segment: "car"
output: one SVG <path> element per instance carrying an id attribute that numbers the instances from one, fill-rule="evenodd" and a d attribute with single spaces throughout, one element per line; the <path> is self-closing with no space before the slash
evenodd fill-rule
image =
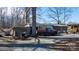
<path id="1" fill-rule="evenodd" d="M 57 35 L 57 31 L 54 29 L 52 28 L 54 27 L 46 27 L 45 29 L 37 30 L 37 35 L 42 36 L 53 36 Z"/>

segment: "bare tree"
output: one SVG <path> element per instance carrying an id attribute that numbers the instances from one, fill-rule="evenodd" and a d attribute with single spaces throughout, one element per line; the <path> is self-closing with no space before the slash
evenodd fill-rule
<path id="1" fill-rule="evenodd" d="M 25 8 L 25 7 L 11 7 L 9 8 L 10 10 L 9 11 L 7 7 L 2 7 L 0 8 L 0 27 L 8 27 L 9 28 L 14 26 L 24 26 L 26 23 L 29 23 L 29 20 L 30 20 L 30 15 L 32 16 L 32 10 L 30 6 L 30 10 L 29 7 L 28 8 Z M 31 10 L 29 13 L 28 11 Z M 7 14 L 8 12 L 9 14 Z M 26 9 L 29 9 L 29 10 Z M 31 14 L 30 14 L 31 11 Z M 27 10 L 27 11 L 26 10 Z M 26 21 L 25 21 L 26 20 Z"/>
<path id="2" fill-rule="evenodd" d="M 48 8 L 48 17 L 53 19 L 53 20 L 57 22 L 57 24 L 61 24 L 64 23 L 65 25 L 65 23 L 68 19 L 71 13 L 70 11 L 72 10 L 70 8 L 62 7 L 55 7 L 51 8 L 52 7 Z"/>
<path id="3" fill-rule="evenodd" d="M 72 11 L 71 8 L 63 7 L 63 19 L 64 23 L 63 21 L 64 25 L 68 20 L 71 15 Z"/>
<path id="4" fill-rule="evenodd" d="M 37 7 L 36 14 L 37 22 L 39 20 L 43 22 L 45 22 L 45 17 L 43 17 L 47 15 L 47 8 L 45 7 Z"/>
<path id="5" fill-rule="evenodd" d="M 6 20 L 5 22 L 6 18 L 6 14 L 7 8 L 5 7 L 1 7 L 0 9 L 1 9 L 0 13 L 0 17 L 1 27 L 5 28 L 5 26 Z"/>
<path id="6" fill-rule="evenodd" d="M 38 19 L 43 19 L 42 14 L 43 14 L 42 9 L 43 11 L 42 7 L 38 7 L 37 9 L 37 13 L 36 14 Z"/>
<path id="7" fill-rule="evenodd" d="M 25 10 L 26 15 L 25 13 L 26 19 L 26 23 L 29 23 L 30 19 L 30 15 L 31 17 L 32 15 L 31 16 L 32 12 L 30 7 L 26 7 Z"/>
<path id="8" fill-rule="evenodd" d="M 11 8 L 11 25 L 14 26 L 20 26 L 24 23 L 22 23 L 23 19 L 22 14 L 23 16 L 23 11 L 25 10 L 22 10 L 22 7 L 15 7 Z"/>

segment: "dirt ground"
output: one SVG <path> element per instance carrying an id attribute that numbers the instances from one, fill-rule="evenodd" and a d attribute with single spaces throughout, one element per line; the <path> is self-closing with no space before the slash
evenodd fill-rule
<path id="1" fill-rule="evenodd" d="M 20 40 L 19 38 L 18 40 L 14 40 L 14 39 L 12 39 L 12 37 L 0 37 L 0 51 L 61 51 L 61 50 L 58 50 L 58 49 L 53 49 L 53 48 L 52 49 L 47 47 L 48 47 L 50 44 L 54 44 L 55 42 L 54 42 L 54 39 L 40 38 L 40 43 L 38 43 L 38 40 L 35 40 L 35 38 L 32 38 L 33 37 L 29 38 L 29 40 L 26 39 L 26 40 Z M 79 34 L 62 34 L 62 36 L 71 36 L 72 37 L 72 36 L 79 36 Z M 49 45 L 45 45 L 45 44 L 49 44 Z M 71 43 L 68 43 L 68 44 L 71 44 Z M 72 50 L 74 50 L 72 49 Z M 55 46 L 56 47 L 56 46 Z M 72 47 L 71 47 L 72 48 Z M 62 51 L 63 51 L 63 50 Z"/>
<path id="2" fill-rule="evenodd" d="M 50 49 L 48 48 L 44 45 L 43 46 L 38 44 L 38 40 L 35 40 L 35 38 L 30 38 L 29 40 L 25 39 L 27 40 L 18 40 L 20 39 L 16 40 L 10 38 L 12 37 L 9 37 L 5 38 L 7 37 L 3 38 L 5 37 L 0 37 L 0 51 L 51 51 L 56 49 Z M 52 40 L 44 39 L 42 40 L 41 38 L 40 43 L 40 44 L 46 44 L 53 43 L 53 41 Z"/>

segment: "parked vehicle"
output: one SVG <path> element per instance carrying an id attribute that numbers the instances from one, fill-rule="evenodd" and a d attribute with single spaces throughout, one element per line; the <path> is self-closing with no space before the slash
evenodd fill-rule
<path id="1" fill-rule="evenodd" d="M 37 35 L 42 36 L 52 36 L 57 35 L 57 31 L 52 28 L 54 27 L 45 27 L 47 28 L 42 30 L 41 28 L 41 30 L 37 30 Z"/>

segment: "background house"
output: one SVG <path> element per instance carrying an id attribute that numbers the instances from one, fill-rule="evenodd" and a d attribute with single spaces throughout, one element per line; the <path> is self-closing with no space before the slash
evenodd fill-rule
<path id="1" fill-rule="evenodd" d="M 53 28 L 59 32 L 64 33 L 62 32 L 67 32 L 67 25 L 63 25 L 57 24 L 53 24 Z"/>

